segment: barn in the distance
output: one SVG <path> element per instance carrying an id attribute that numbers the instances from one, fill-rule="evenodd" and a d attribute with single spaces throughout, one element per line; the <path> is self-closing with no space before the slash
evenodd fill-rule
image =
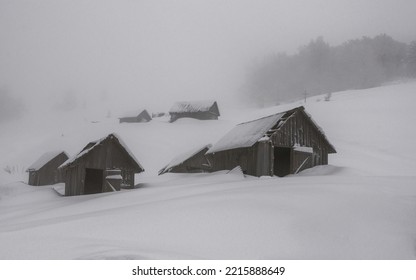
<path id="1" fill-rule="evenodd" d="M 37 160 L 30 166 L 25 170 L 29 173 L 28 184 L 35 186 L 50 185 L 55 184 L 63 181 L 63 177 L 61 173 L 57 168 L 69 158 L 67 154 L 63 151 L 51 151 L 45 153 Z"/>
<path id="2" fill-rule="evenodd" d="M 217 120 L 220 115 L 217 103 L 216 101 L 196 101 L 192 102 L 178 102 L 173 105 L 169 111 L 170 117 L 170 122 L 173 122 L 180 118 L 193 118 L 201 120 Z"/>
<path id="3" fill-rule="evenodd" d="M 165 167 L 160 170 L 158 174 L 161 175 L 168 172 L 175 173 L 192 173 L 205 172 L 210 169 L 210 164 L 208 160 L 205 156 L 205 154 L 212 145 L 208 144 L 201 147 L 195 148 L 183 154 L 177 156 L 168 163 Z"/>
<path id="4" fill-rule="evenodd" d="M 209 149 L 206 154 L 212 165 L 212 171 L 225 170 L 230 170 L 237 166 L 241 166 L 244 173 L 255 176 L 284 176 L 290 174 L 295 174 L 304 169 L 319 165 L 324 165 L 328 164 L 328 153 L 336 153 L 334 146 L 327 139 L 324 133 L 305 111 L 303 106 L 294 109 L 248 122 L 239 124 Z"/>
<path id="5" fill-rule="evenodd" d="M 119 118 L 119 122 L 122 123 L 139 123 L 148 122 L 152 120 L 152 118 L 151 116 L 146 109 L 139 110 L 140 113 L 136 116 L 132 116 L 124 117 Z"/>
<path id="6" fill-rule="evenodd" d="M 105 192 L 118 191 L 122 187 L 130 188 L 134 187 L 134 174 L 139 173 L 144 171 L 144 169 L 128 148 L 116 134 L 110 134 L 106 137 L 101 139 L 87 144 L 78 154 L 61 165 L 60 168 L 64 173 L 66 177 L 65 184 L 65 195 L 68 196 L 88 194 Z"/>

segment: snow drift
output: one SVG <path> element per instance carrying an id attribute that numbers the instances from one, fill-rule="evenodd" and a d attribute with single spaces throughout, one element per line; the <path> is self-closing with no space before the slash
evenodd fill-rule
<path id="1" fill-rule="evenodd" d="M 330 101 L 325 101 L 323 96 L 310 97 L 307 101 L 256 110 L 227 108 L 219 121 L 201 121 L 190 119 L 181 119 L 174 123 L 155 118 L 151 123 L 119 124 L 116 119 L 87 117 L 85 111 L 75 115 L 58 114 L 53 121 L 48 117 L 27 119 L 1 124 L 0 161 L 0 259 L 416 259 L 416 152 L 413 147 L 416 134 L 414 104 L 416 100 L 416 82 L 363 90 L 333 93 Z M 187 151 L 189 147 L 217 141 L 236 124 L 280 112 L 302 104 L 322 128 L 339 153 L 329 156 L 330 165 L 316 167 L 288 177 L 244 177 L 241 173 L 224 171 L 208 174 L 165 174 L 157 177 L 157 171 L 177 155 Z M 60 185 L 36 187 L 26 185 L 24 168 L 46 150 L 65 149 L 72 156 L 82 144 L 113 132 L 119 134 L 147 171 L 136 177 L 136 189 L 117 192 L 71 197 L 60 197 L 52 188 Z"/>

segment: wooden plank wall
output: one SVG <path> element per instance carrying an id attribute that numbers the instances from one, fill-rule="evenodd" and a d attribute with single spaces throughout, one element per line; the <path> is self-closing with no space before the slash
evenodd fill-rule
<path id="1" fill-rule="evenodd" d="M 307 118 L 303 112 L 298 111 L 287 119 L 284 125 L 274 134 L 272 136 L 273 145 L 276 147 L 292 147 L 296 145 L 304 146 L 313 148 L 314 158 L 312 166 L 326 164 L 328 163 L 328 147 L 326 142 L 319 131 L 312 125 L 311 121 Z"/>
<path id="2" fill-rule="evenodd" d="M 28 184 L 31 185 L 37 186 L 50 185 L 55 184 L 59 182 L 65 182 L 62 173 L 57 168 L 69 158 L 63 153 L 62 153 L 57 156 L 51 160 L 38 170 L 29 172 L 29 177 Z"/>
<path id="3" fill-rule="evenodd" d="M 134 168 L 131 160 L 122 149 L 111 140 L 108 139 L 96 147 L 85 156 L 77 161 L 77 163 L 73 166 L 66 168 L 65 195 L 80 195 L 84 193 L 84 187 L 85 169 L 89 168 L 106 170 L 111 169 L 118 169 L 122 170 L 122 175 L 129 174 L 123 182 L 124 184 L 128 184 L 133 187 L 134 185 Z M 103 182 L 105 182 L 105 178 L 103 178 Z"/>
<path id="4" fill-rule="evenodd" d="M 237 166 L 241 166 L 243 172 L 250 175 L 257 176 L 257 145 L 247 148 L 231 149 L 233 150 L 222 151 L 212 154 L 206 155 L 212 164 L 212 171 L 226 170 L 230 170 Z"/>
<path id="5" fill-rule="evenodd" d="M 257 148 L 257 160 L 256 165 L 257 168 L 255 176 L 272 176 L 273 174 L 273 160 L 274 154 L 272 145 L 270 141 L 267 141 L 263 142 L 259 142 L 256 144 Z"/>
<path id="6" fill-rule="evenodd" d="M 38 172 L 36 171 L 29 171 L 29 175 L 28 184 L 33 186 L 37 186 L 38 184 Z"/>
<path id="7" fill-rule="evenodd" d="M 299 172 L 305 169 L 313 167 L 312 166 L 313 162 L 313 156 L 311 153 L 303 152 L 292 150 L 291 157 L 291 174 L 295 174 L 297 170 Z"/>
<path id="8" fill-rule="evenodd" d="M 315 166 L 328 164 L 328 153 L 331 148 L 326 140 L 321 133 L 310 120 L 308 116 L 302 111 L 295 111 L 286 121 L 281 128 L 271 136 L 271 142 L 258 142 L 253 147 L 245 148 L 241 148 L 223 151 L 208 155 L 209 159 L 213 166 L 212 171 L 225 170 L 229 170 L 239 165 L 246 174 L 257 176 L 273 176 L 274 154 L 274 147 L 281 147 L 292 148 L 296 145 L 313 148 L 313 154 L 291 150 L 291 166 L 290 170 L 293 174 L 308 156 L 310 158 L 301 169 L 301 170 Z"/>

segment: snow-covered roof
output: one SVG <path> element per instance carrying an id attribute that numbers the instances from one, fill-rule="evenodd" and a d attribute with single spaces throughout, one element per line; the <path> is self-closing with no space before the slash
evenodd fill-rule
<path id="1" fill-rule="evenodd" d="M 207 154 L 239 148 L 245 148 L 253 146 L 256 142 L 269 140 L 269 136 L 275 131 L 280 129 L 293 114 L 298 111 L 303 112 L 310 121 L 316 128 L 323 138 L 327 143 L 329 148 L 329 152 L 336 152 L 335 149 L 327 139 L 323 131 L 316 123 L 309 114 L 306 113 L 303 106 L 301 106 L 293 109 L 255 120 L 239 124 L 222 138 L 207 151 Z M 267 133 L 267 132 L 273 128 L 273 132 Z"/>
<path id="2" fill-rule="evenodd" d="M 122 118 L 137 117 L 144 112 L 145 112 L 150 116 L 149 112 L 144 108 L 141 107 L 136 110 L 131 110 L 124 112 L 123 116 L 121 117 L 118 118 L 120 119 Z"/>
<path id="3" fill-rule="evenodd" d="M 115 137 L 126 152 L 139 167 L 140 168 L 144 170 L 144 169 L 134 155 L 127 146 L 117 134 L 113 133 L 112 133 L 107 136 L 96 141 L 91 142 L 79 153 L 73 157 L 64 162 L 59 168 L 62 168 L 69 165 L 73 163 L 87 154 L 109 137 Z"/>
<path id="4" fill-rule="evenodd" d="M 200 152 L 205 149 L 208 149 L 213 146 L 210 144 L 208 144 L 201 147 L 194 148 L 186 152 L 179 155 L 174 158 L 163 168 L 159 171 L 159 175 L 160 174 L 170 171 L 168 170 L 170 169 L 181 164 L 187 160 Z"/>
<path id="5" fill-rule="evenodd" d="M 215 103 L 215 101 L 211 100 L 205 100 L 207 101 L 202 101 L 182 102 L 177 102 L 173 105 L 169 111 L 169 113 L 180 113 L 199 112 L 205 112 L 210 110 L 211 108 Z"/>
<path id="6" fill-rule="evenodd" d="M 280 113 L 278 114 L 272 115 L 255 120 L 239 124 L 233 129 L 229 132 L 208 150 L 207 153 L 214 153 L 220 151 L 238 148 L 249 147 L 253 146 L 256 142 L 263 138 L 268 130 L 269 130 L 280 120 L 284 113 Z"/>
<path id="7" fill-rule="evenodd" d="M 63 151 L 51 151 L 44 153 L 42 156 L 31 165 L 28 167 L 26 171 L 36 171 L 43 167 L 43 166 L 56 157 L 60 154 L 63 153 L 68 157 L 68 155 Z"/>

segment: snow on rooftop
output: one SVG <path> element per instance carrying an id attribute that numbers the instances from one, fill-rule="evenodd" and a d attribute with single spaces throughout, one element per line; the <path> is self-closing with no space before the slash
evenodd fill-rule
<path id="1" fill-rule="evenodd" d="M 118 117 L 120 118 L 131 117 L 136 117 L 138 116 L 145 111 L 150 115 L 148 111 L 143 107 L 139 107 L 139 108 L 134 110 L 130 110 L 123 112 L 122 116 Z"/>
<path id="2" fill-rule="evenodd" d="M 194 112 L 200 112 L 209 111 L 212 106 L 214 105 L 215 101 L 211 100 L 204 100 L 206 101 L 202 101 L 182 102 L 177 102 L 173 105 L 169 111 L 169 113 L 175 113 Z"/>
<path id="3" fill-rule="evenodd" d="M 185 161 L 192 157 L 198 153 L 206 148 L 209 148 L 213 146 L 210 144 L 208 144 L 201 147 L 194 148 L 186 152 L 179 155 L 174 158 L 163 168 L 162 167 L 161 171 L 158 173 L 161 174 L 168 171 L 172 168 L 181 164 Z"/>
<path id="4" fill-rule="evenodd" d="M 90 142 L 90 144 L 94 144 L 89 147 L 90 148 L 85 148 L 79 153 L 71 158 L 70 158 L 58 167 L 61 168 L 67 166 L 74 162 L 78 159 L 85 155 L 86 154 L 90 151 L 96 146 L 104 140 L 106 138 L 103 138 L 95 142 Z"/>
<path id="5" fill-rule="evenodd" d="M 44 165 L 53 159 L 60 154 L 63 153 L 68 156 L 64 151 L 60 150 L 58 151 L 50 151 L 45 153 L 37 160 L 31 165 L 27 168 L 27 171 L 36 171 L 43 167 Z"/>
<path id="6" fill-rule="evenodd" d="M 238 148 L 246 147 L 250 147 L 265 136 L 266 132 L 274 126 L 280 119 L 285 113 L 281 113 L 248 122 L 239 124 L 233 129 L 230 131 L 213 146 L 209 149 L 207 153 L 214 153 L 220 151 Z"/>
<path id="7" fill-rule="evenodd" d="M 113 136 L 118 140 L 120 144 L 129 155 L 137 164 L 140 168 L 144 170 L 144 169 L 137 159 L 127 146 L 117 134 L 113 133 L 112 133 L 107 136 L 100 139 L 99 140 L 90 142 L 92 145 L 88 148 L 83 150 L 79 153 L 66 161 L 61 165 L 58 167 L 61 168 L 67 166 L 74 162 L 78 159 L 89 153 L 92 150 L 98 145 L 100 144 L 106 139 L 112 135 Z"/>

